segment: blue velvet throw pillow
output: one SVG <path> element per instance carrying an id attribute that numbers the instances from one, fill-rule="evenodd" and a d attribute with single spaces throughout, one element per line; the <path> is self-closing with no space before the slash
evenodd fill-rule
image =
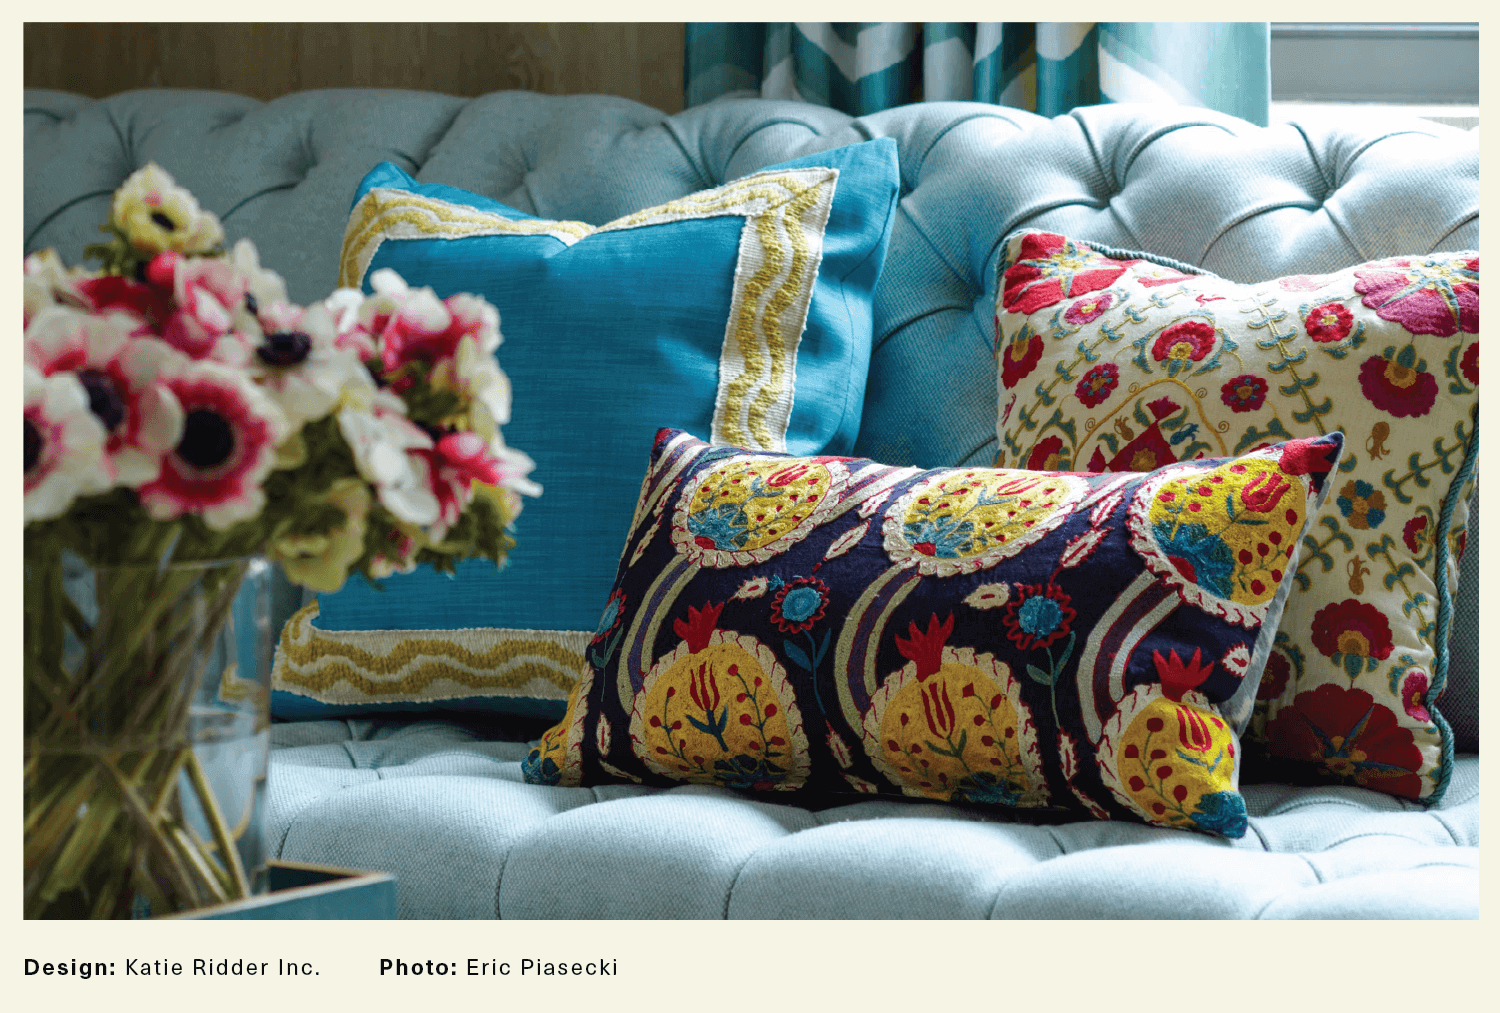
<path id="1" fill-rule="evenodd" d="M 658 433 L 614 584 L 588 650 L 590 673 L 573 692 L 566 714 L 522 764 L 531 783 L 586 785 L 625 780 L 649 784 L 704 783 L 782 798 L 850 791 L 1129 820 L 1238 838 L 1247 830 L 1239 745 L 1294 574 L 1299 543 L 1343 448 L 1342 433 L 1283 443 L 1236 457 L 1179 462 L 1150 473 L 1103 474 L 960 468 L 925 471 L 836 456 L 801 457 L 712 446 L 678 430 Z"/>
<path id="2" fill-rule="evenodd" d="M 344 242 L 341 285 L 367 287 L 370 272 L 391 267 L 411 286 L 478 294 L 498 308 L 503 342 L 497 355 L 514 388 L 505 440 L 536 460 L 533 476 L 546 490 L 516 523 L 517 544 L 502 571 L 482 561 L 460 564 L 454 578 L 424 568 L 383 581 L 384 591 L 357 579 L 302 610 L 283 632 L 274 681 L 273 711 L 285 718 L 385 710 L 473 709 L 556 716 L 587 666 L 586 653 L 610 586 L 640 479 L 636 456 L 663 424 L 709 434 L 712 441 L 803 455 L 847 453 L 857 436 L 872 335 L 872 296 L 883 262 L 900 182 L 895 142 L 882 139 L 804 157 L 600 226 L 535 218 L 487 198 L 443 185 L 418 182 L 389 162 L 374 168 L 358 186 Z"/>

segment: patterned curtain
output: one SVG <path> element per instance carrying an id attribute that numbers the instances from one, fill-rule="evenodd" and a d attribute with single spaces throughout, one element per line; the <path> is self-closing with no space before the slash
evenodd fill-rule
<path id="1" fill-rule="evenodd" d="M 1051 117 L 1078 106 L 1108 102 L 1158 102 L 1207 107 L 1266 126 L 1270 100 L 1269 23 L 691 23 L 686 28 L 685 99 L 690 106 L 733 94 L 815 102 L 857 115 L 921 100 L 976 100 L 1021 108 Z"/>

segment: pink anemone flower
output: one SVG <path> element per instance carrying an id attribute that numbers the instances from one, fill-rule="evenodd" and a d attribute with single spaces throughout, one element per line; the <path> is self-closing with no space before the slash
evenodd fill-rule
<path id="1" fill-rule="evenodd" d="M 152 262 L 152 274 L 158 273 L 158 262 L 171 271 L 171 283 L 175 308 L 160 330 L 162 339 L 194 360 L 210 358 L 236 365 L 244 362 L 243 341 L 233 337 L 236 311 L 243 305 L 249 282 L 227 259 L 185 258 L 175 254 L 162 254 Z"/>
<path id="2" fill-rule="evenodd" d="M 223 531 L 238 522 L 255 517 L 264 505 L 263 481 L 276 464 L 276 446 L 288 435 L 289 427 L 283 414 L 259 388 L 237 371 L 210 362 L 195 362 L 167 375 L 163 382 L 183 408 L 184 416 L 182 438 L 164 458 L 159 478 L 139 488 L 140 500 L 154 519 L 169 520 L 185 514 L 199 514 L 210 528 Z"/>
<path id="3" fill-rule="evenodd" d="M 105 468 L 109 482 L 134 488 L 159 476 L 162 457 L 182 438 L 183 413 L 172 393 L 157 382 L 160 375 L 184 362 L 179 354 L 156 339 L 128 337 L 134 323 L 125 314 L 96 315 L 57 307 L 39 314 L 25 335 L 25 362 L 46 376 L 69 372 L 76 376 L 87 394 L 89 409 L 106 431 Z"/>
<path id="4" fill-rule="evenodd" d="M 105 430 L 89 409 L 87 392 L 75 376 L 64 372 L 47 378 L 32 367 L 24 367 L 24 435 L 24 522 L 50 520 L 64 514 L 78 496 L 101 492 L 108 488 L 104 455 Z"/>
<path id="5" fill-rule="evenodd" d="M 471 335 L 480 351 L 492 355 L 500 343 L 498 311 L 482 299 L 461 293 L 441 302 L 431 288 L 411 289 L 394 273 L 386 269 L 374 273 L 370 279 L 377 295 L 368 301 L 362 315 L 368 322 L 368 330 L 379 335 L 382 367 L 391 373 L 412 362 L 436 363 L 454 356 L 462 339 Z"/>
<path id="6" fill-rule="evenodd" d="M 471 431 L 460 431 L 441 436 L 432 449 L 412 452 L 426 461 L 428 482 L 439 503 L 439 516 L 432 528 L 433 538 L 440 540 L 457 520 L 473 497 L 473 484 L 477 482 L 535 495 L 541 489 L 524 477 L 533 463 L 525 455 L 504 446 L 499 439 L 488 441 Z"/>

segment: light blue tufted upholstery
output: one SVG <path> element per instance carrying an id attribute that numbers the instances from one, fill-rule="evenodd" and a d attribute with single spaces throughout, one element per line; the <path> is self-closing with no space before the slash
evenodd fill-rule
<path id="1" fill-rule="evenodd" d="M 1137 825 L 1080 822 L 1050 825 L 1015 824 L 957 807 L 894 800 L 842 801 L 820 811 L 763 803 L 707 786 L 548 788 L 521 783 L 522 742 L 486 741 L 452 724 L 328 721 L 276 726 L 269 804 L 271 849 L 285 859 L 393 871 L 398 877 L 400 917 L 545 918 L 1265 918 L 1476 917 L 1479 824 L 1478 757 L 1461 759 L 1445 801 L 1434 810 L 1354 787 L 1243 786 L 1251 829 L 1239 842 Z"/>
<path id="2" fill-rule="evenodd" d="M 1326 271 L 1383 255 L 1478 247 L 1478 147 L 1473 135 L 1419 122 L 1257 127 L 1207 111 L 1169 107 L 1094 106 L 1053 120 L 995 106 L 934 102 L 855 119 L 819 106 L 747 100 L 718 102 L 671 116 L 621 99 L 497 93 L 470 100 L 417 92 L 337 91 L 300 93 L 268 103 L 216 92 L 133 92 L 100 102 L 50 91 L 25 93 L 25 250 L 53 246 L 74 262 L 107 214 L 109 195 L 135 167 L 155 159 L 223 218 L 230 239 L 249 235 L 302 302 L 331 290 L 348 202 L 362 173 L 387 158 L 419 177 L 479 192 L 533 214 L 599 223 L 792 157 L 881 135 L 897 139 L 904 187 L 875 309 L 875 344 L 857 453 L 895 464 L 987 463 L 993 456 L 996 386 L 990 339 L 998 246 L 1012 229 L 1034 225 L 1124 248 L 1145 249 L 1243 281 Z M 413 917 L 1477 917 L 1478 758 L 1462 759 L 1442 807 L 1429 811 L 1360 789 L 1245 786 L 1254 829 L 1239 843 L 1119 823 L 1025 826 L 959 809 L 879 800 L 812 811 L 757 802 L 712 789 L 548 788 L 521 784 L 519 761 L 535 728 L 473 730 L 448 723 L 319 722 L 278 726 L 269 791 L 273 851 L 288 859 L 392 870 L 400 877 L 400 914 Z M 1474 619 L 1456 631 L 1454 683 L 1478 699 Z M 1462 742 L 1477 749 L 1477 716 Z"/>

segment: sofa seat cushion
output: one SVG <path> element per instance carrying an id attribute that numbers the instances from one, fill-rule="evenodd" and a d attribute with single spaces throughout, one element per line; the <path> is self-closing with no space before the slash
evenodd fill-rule
<path id="1" fill-rule="evenodd" d="M 520 767 L 540 728 L 519 720 L 486 726 L 439 721 L 325 720 L 274 725 L 267 819 L 268 847 L 276 858 L 393 872 L 398 879 L 398 914 L 406 918 L 1468 918 L 1478 917 L 1478 757 L 1460 756 L 1444 802 L 1431 808 L 1353 786 L 1243 785 L 1249 816 L 1246 837 L 1233 841 L 1132 824 L 1100 822 L 1024 822 L 964 808 L 916 801 L 832 798 L 824 808 L 770 804 L 711 786 L 572 788 L 523 784 Z"/>

